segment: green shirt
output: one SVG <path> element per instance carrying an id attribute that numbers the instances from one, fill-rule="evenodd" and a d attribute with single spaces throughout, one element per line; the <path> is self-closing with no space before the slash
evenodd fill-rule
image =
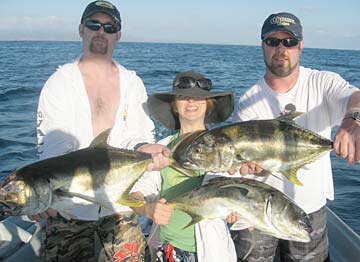
<path id="1" fill-rule="evenodd" d="M 168 242 L 180 249 L 191 252 L 196 252 L 195 229 L 194 225 L 188 227 L 184 229 L 182 228 L 185 226 L 191 221 L 191 217 L 186 213 L 175 208 L 169 224 L 160 226 L 160 240 L 163 242 Z M 189 177 L 183 174 L 171 167 L 166 167 L 161 170 L 162 183 L 161 196 L 168 200 L 171 200 L 186 192 L 190 191 L 202 184 L 203 176 L 204 172 L 195 172 L 199 175 L 196 177 Z M 176 134 L 170 142 L 172 145 L 177 143 L 178 141 L 179 134 Z"/>

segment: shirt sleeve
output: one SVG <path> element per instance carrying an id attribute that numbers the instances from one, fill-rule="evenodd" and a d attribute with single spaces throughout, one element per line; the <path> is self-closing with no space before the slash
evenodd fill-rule
<path id="1" fill-rule="evenodd" d="M 61 75 L 56 71 L 48 80 L 45 84 L 41 92 L 39 99 L 37 113 L 37 135 L 38 157 L 39 159 L 43 159 L 60 155 L 72 151 L 76 140 L 70 133 L 67 127 L 69 127 L 69 111 L 71 107 L 65 94 L 63 86 L 67 84 L 64 79 L 60 79 Z"/>
<path id="2" fill-rule="evenodd" d="M 346 112 L 350 96 L 359 89 L 351 85 L 344 79 L 338 74 L 330 72 L 324 75 L 324 87 L 326 88 L 325 99 L 328 109 L 331 126 L 339 125 L 343 118 Z"/>

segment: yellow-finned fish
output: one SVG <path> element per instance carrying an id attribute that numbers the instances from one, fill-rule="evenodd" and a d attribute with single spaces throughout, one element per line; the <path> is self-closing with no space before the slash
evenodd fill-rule
<path id="1" fill-rule="evenodd" d="M 259 165 L 264 169 L 271 172 L 280 172 L 296 185 L 303 185 L 297 178 L 297 170 L 319 158 L 324 153 L 332 150 L 333 146 L 332 141 L 319 135 L 296 124 L 292 119 L 300 115 L 302 113 L 294 112 L 276 119 L 266 120 L 254 120 L 241 122 L 219 127 L 208 131 L 197 132 L 186 136 L 173 150 L 172 157 L 184 168 L 216 172 L 225 172 L 231 170 L 238 170 L 244 162 L 253 162 Z"/>
<path id="2" fill-rule="evenodd" d="M 112 209 L 112 204 L 119 202 L 126 203 L 127 195 L 128 192 L 139 177 L 146 171 L 148 164 L 152 162 L 152 158 L 150 154 L 135 151 L 116 148 L 109 146 L 106 142 L 110 130 L 106 130 L 97 136 L 89 147 L 59 156 L 39 161 L 21 168 L 16 171 L 8 177 L 0 187 L 0 203 L 5 206 L 3 211 L 7 214 L 12 215 L 34 215 L 45 211 L 50 207 L 58 211 L 66 218 L 77 218 L 73 211 L 78 206 L 95 203 L 105 208 Z M 137 202 L 132 199 L 132 205 L 136 206 Z M 140 202 L 138 204 L 142 205 L 144 203 Z"/>
<path id="3" fill-rule="evenodd" d="M 221 177 L 212 179 L 206 184 L 192 191 L 186 193 L 174 199 L 167 202 L 175 208 L 183 211 L 190 215 L 191 219 L 186 227 L 196 223 L 204 219 L 225 218 L 232 212 L 237 212 L 240 216 L 239 220 L 230 228 L 233 230 L 239 230 L 251 227 L 259 230 L 264 233 L 283 239 L 302 242 L 309 242 L 311 238 L 312 227 L 306 213 L 282 192 L 262 182 L 250 179 L 229 177 Z"/>

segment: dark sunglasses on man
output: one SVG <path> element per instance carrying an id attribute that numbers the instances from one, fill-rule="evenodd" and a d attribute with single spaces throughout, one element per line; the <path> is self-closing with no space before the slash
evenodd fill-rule
<path id="1" fill-rule="evenodd" d="M 202 78 L 197 80 L 191 77 L 184 77 L 186 76 L 178 78 L 174 84 L 175 87 L 182 89 L 194 88 L 196 87 L 200 88 L 204 90 L 210 90 L 212 86 L 212 84 L 211 80 L 206 78 Z"/>
<path id="2" fill-rule="evenodd" d="M 281 42 L 283 45 L 284 46 L 290 48 L 288 47 L 293 47 L 298 45 L 299 41 L 298 39 L 294 38 L 288 38 L 280 39 L 272 37 L 269 37 L 263 40 L 263 42 L 267 45 L 272 47 L 276 47 L 280 45 Z"/>
<path id="3" fill-rule="evenodd" d="M 104 31 L 105 32 L 109 34 L 112 34 L 117 32 L 121 30 L 120 29 L 118 26 L 111 23 L 102 23 L 96 20 L 94 20 L 88 19 L 90 20 L 86 20 L 85 25 L 87 28 L 93 31 L 99 31 L 102 26 Z"/>

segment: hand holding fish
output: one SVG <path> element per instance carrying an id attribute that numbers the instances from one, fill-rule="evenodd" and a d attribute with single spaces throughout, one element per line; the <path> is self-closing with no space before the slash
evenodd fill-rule
<path id="1" fill-rule="evenodd" d="M 241 175 L 252 174 L 261 175 L 265 175 L 263 176 L 270 174 L 268 173 L 262 172 L 263 170 L 264 169 L 255 163 L 253 162 L 246 162 L 242 164 L 239 171 Z"/>
<path id="2" fill-rule="evenodd" d="M 145 215 L 154 221 L 154 223 L 158 224 L 159 225 L 165 225 L 169 224 L 171 217 L 173 214 L 173 209 L 170 205 L 166 204 L 167 200 L 163 198 L 161 198 L 161 199 L 155 202 L 151 203 L 145 205 Z"/>
<path id="3" fill-rule="evenodd" d="M 170 164 L 170 149 L 163 145 L 157 144 L 146 144 L 141 146 L 136 150 L 151 154 L 152 156 L 153 162 L 149 164 L 148 169 L 148 171 L 158 171 L 167 166 Z"/>
<path id="4" fill-rule="evenodd" d="M 353 119 L 344 119 L 341 124 L 341 125 L 336 134 L 334 142 L 334 148 L 336 155 L 345 158 L 347 158 L 350 165 L 354 164 L 355 162 L 360 161 L 360 122 Z"/>
<path id="5" fill-rule="evenodd" d="M 227 223 L 232 224 L 236 223 L 240 218 L 240 216 L 237 212 L 233 212 L 229 214 L 226 218 Z"/>

